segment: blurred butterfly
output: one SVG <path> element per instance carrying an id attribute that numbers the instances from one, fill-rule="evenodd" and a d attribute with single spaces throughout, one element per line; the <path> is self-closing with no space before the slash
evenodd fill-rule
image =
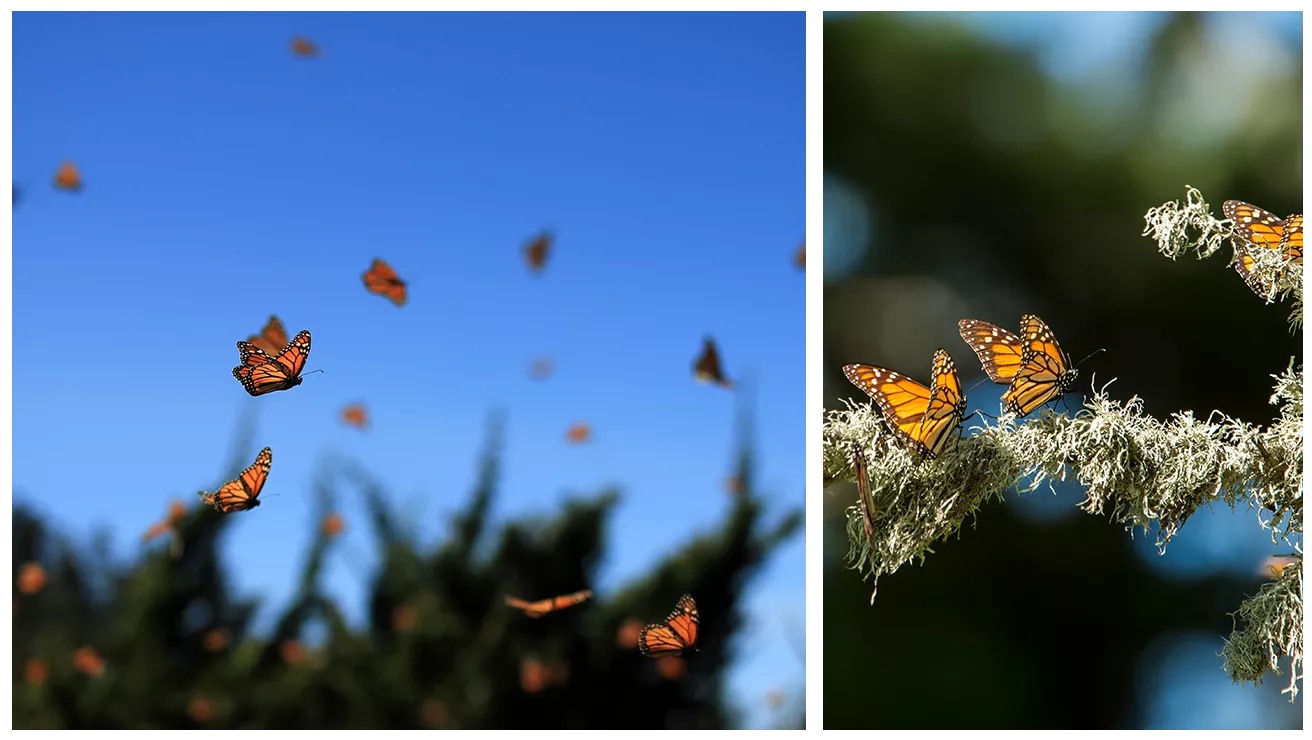
<path id="1" fill-rule="evenodd" d="M 638 637 L 638 646 L 643 655 L 652 658 L 678 657 L 686 650 L 695 650 L 698 633 L 699 617 L 696 603 L 691 595 L 685 593 L 677 603 L 675 610 L 668 615 L 663 623 L 646 625 Z"/>
<path id="2" fill-rule="evenodd" d="M 805 259 L 806 257 L 805 242 L 804 240 L 794 255 L 794 262 L 799 269 L 805 270 Z"/>
<path id="3" fill-rule="evenodd" d="M 292 39 L 290 47 L 293 54 L 299 57 L 314 57 L 319 55 L 319 47 L 315 43 L 304 37 L 296 37 Z"/>
<path id="4" fill-rule="evenodd" d="M 553 234 L 544 231 L 532 239 L 525 247 L 525 259 L 531 271 L 537 273 L 543 269 L 553 241 Z"/>
<path id="5" fill-rule="evenodd" d="M 213 494 L 201 492 L 202 500 L 220 512 L 226 514 L 250 509 L 260 505 L 258 498 L 270 471 L 272 457 L 271 448 L 265 447 L 259 454 L 252 465 L 247 468 L 235 479 L 226 483 Z"/>
<path id="6" fill-rule="evenodd" d="M 908 377 L 883 368 L 859 364 L 846 365 L 843 369 L 849 380 L 875 400 L 889 425 L 901 438 L 910 443 L 922 454 L 932 458 L 942 451 L 948 439 L 963 421 L 967 405 L 952 359 L 944 349 L 937 349 L 934 355 L 931 376 L 931 386 L 927 387 Z"/>
<path id="7" fill-rule="evenodd" d="M 78 170 L 74 163 L 70 161 L 66 161 L 60 167 L 53 179 L 54 188 L 71 192 L 79 192 L 82 187 L 82 179 Z"/>
<path id="8" fill-rule="evenodd" d="M 1021 337 L 987 322 L 971 319 L 959 320 L 959 333 L 978 357 L 985 371 L 993 382 L 1010 386 L 1001 396 L 1006 409 L 1022 418 L 1043 405 L 1061 398 L 1076 378 L 1077 374 L 1049 327 L 1036 316 L 1027 314 L 1021 318 Z"/>
<path id="9" fill-rule="evenodd" d="M 589 425 L 583 422 L 576 422 L 568 428 L 566 435 L 567 442 L 571 444 L 580 444 L 589 440 L 591 436 L 591 429 Z"/>
<path id="10" fill-rule="evenodd" d="M 1232 222 L 1232 229 L 1245 243 L 1259 248 L 1278 249 L 1285 259 L 1301 266 L 1303 262 L 1303 218 L 1301 214 L 1295 214 L 1282 219 L 1265 210 L 1241 201 L 1230 200 L 1223 203 L 1223 214 Z M 1237 247 L 1235 268 L 1253 292 L 1263 296 L 1268 294 L 1271 286 L 1252 272 L 1254 260 L 1246 247 Z"/>
<path id="11" fill-rule="evenodd" d="M 390 300 L 397 306 L 403 306 L 407 300 L 406 283 L 399 279 L 398 275 L 387 263 L 380 259 L 374 259 L 369 270 L 362 274 L 362 278 L 366 289 L 371 293 L 380 295 Z"/>
<path id="12" fill-rule="evenodd" d="M 550 376 L 554 369 L 554 364 L 550 358 L 546 357 L 541 357 L 533 361 L 530 366 L 529 373 L 531 378 L 537 380 L 545 379 Z"/>
<path id="13" fill-rule="evenodd" d="M 341 415 L 343 422 L 359 429 L 363 429 L 368 426 L 368 417 L 365 408 L 360 404 L 351 404 L 344 408 Z"/>
<path id="14" fill-rule="evenodd" d="M 246 341 L 269 355 L 277 355 L 289 342 L 288 336 L 282 323 L 275 315 L 271 315 L 259 335 L 251 335 Z"/>
<path id="15" fill-rule="evenodd" d="M 505 603 L 509 606 L 521 610 L 530 618 L 539 618 L 549 613 L 581 603 L 589 599 L 593 593 L 589 590 L 583 590 L 573 593 L 532 602 L 509 596 L 505 597 Z"/>
<path id="16" fill-rule="evenodd" d="M 303 382 L 301 375 L 310 350 L 311 336 L 308 330 L 302 330 L 277 356 L 271 356 L 252 344 L 242 341 L 237 343 L 242 364 L 232 370 L 233 376 L 241 382 L 244 389 L 253 397 L 294 387 Z"/>
<path id="17" fill-rule="evenodd" d="M 702 353 L 694 360 L 693 371 L 694 378 L 699 382 L 716 384 L 728 389 L 734 388 L 733 382 L 726 378 L 722 370 L 718 350 L 714 340 L 708 336 L 704 338 Z"/>

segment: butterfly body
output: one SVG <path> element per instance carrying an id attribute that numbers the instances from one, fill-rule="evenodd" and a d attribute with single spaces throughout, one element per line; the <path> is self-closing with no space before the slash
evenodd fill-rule
<path id="1" fill-rule="evenodd" d="M 697 650 L 696 645 L 699 626 L 699 615 L 695 601 L 691 595 L 685 593 L 677 603 L 675 608 L 662 623 L 648 625 L 643 628 L 638 639 L 639 650 L 644 656 L 652 658 L 678 657 L 688 650 Z"/>
<path id="2" fill-rule="evenodd" d="M 965 416 L 967 405 L 953 361 L 945 350 L 939 348 L 934 355 L 931 386 L 927 387 L 904 375 L 884 368 L 859 364 L 849 364 L 842 369 L 851 382 L 875 400 L 889 425 L 902 439 L 910 443 L 922 454 L 932 458 L 942 451 L 951 435 L 960 425 Z"/>
<path id="3" fill-rule="evenodd" d="M 1009 385 L 1001 398 L 1008 411 L 1022 417 L 1042 406 L 1062 397 L 1073 383 L 1078 374 L 1046 324 L 1035 315 L 1022 316 L 1020 336 L 987 322 L 966 318 L 959 322 L 959 333 L 976 354 L 992 382 Z"/>
<path id="4" fill-rule="evenodd" d="M 1225 217 L 1233 222 L 1232 229 L 1247 246 L 1235 248 L 1237 257 L 1234 267 L 1252 291 L 1260 295 L 1266 295 L 1272 286 L 1251 271 L 1255 261 L 1249 252 L 1248 246 L 1279 250 L 1286 260 L 1301 266 L 1303 262 L 1303 214 L 1294 214 L 1282 219 L 1263 209 L 1241 201 L 1230 200 L 1224 202 L 1222 209 Z"/>
<path id="5" fill-rule="evenodd" d="M 523 612 L 526 616 L 536 619 L 558 610 L 573 606 L 590 598 L 593 593 L 589 590 L 582 590 L 569 594 L 557 596 L 546 599 L 530 602 L 510 596 L 505 597 L 506 604 Z"/>
<path id="6" fill-rule="evenodd" d="M 272 455 L 271 448 L 265 447 L 259 454 L 252 465 L 243 470 L 236 479 L 226 483 L 211 495 L 201 491 L 202 501 L 222 513 L 227 514 L 251 509 L 261 505 L 258 497 L 264 485 L 271 468 Z"/>
<path id="7" fill-rule="evenodd" d="M 311 336 L 307 329 L 299 333 L 274 357 L 253 344 L 243 341 L 237 343 L 242 364 L 232 370 L 232 375 L 241 382 L 244 389 L 253 397 L 281 390 L 286 390 L 301 384 L 303 380 L 301 375 L 310 350 Z"/>

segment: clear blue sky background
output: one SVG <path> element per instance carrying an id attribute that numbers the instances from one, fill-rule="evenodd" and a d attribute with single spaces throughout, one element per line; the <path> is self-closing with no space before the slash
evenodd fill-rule
<path id="1" fill-rule="evenodd" d="M 1147 41 L 1169 17 L 1161 12 L 972 12 L 908 14 L 930 32 L 940 23 L 960 24 L 1005 44 L 1034 52 L 1043 71 L 1055 80 L 1111 101 L 1129 99 L 1144 79 L 1135 70 L 1148 48 Z M 1215 729 L 1283 726 L 1292 710 L 1278 691 L 1288 685 L 1288 675 L 1268 677 L 1263 686 L 1238 688 L 1218 666 L 1222 642 L 1211 634 L 1179 634 L 1146 648 L 1140 660 L 1147 729 Z M 1162 555 L 1154 545 L 1155 533 L 1134 532 L 1135 544 L 1145 561 L 1165 577 L 1186 582 L 1204 579 L 1219 571 L 1252 576 L 1270 554 L 1290 552 L 1290 546 L 1272 543 L 1270 533 L 1257 525 L 1258 512 L 1217 507 L 1190 519 Z M 1225 12 L 1206 15 L 1208 48 L 1197 54 L 1201 64 L 1229 67 L 1235 75 L 1263 76 L 1268 69 L 1300 63 L 1296 56 L 1302 49 L 1302 12 Z M 839 180 L 825 182 L 825 270 L 833 280 L 854 269 L 868 235 L 869 217 Z M 1028 517 L 1050 521 L 1085 515 L 1076 508 L 1084 496 L 1078 484 L 1058 483 L 1055 497 L 1043 487 L 1031 494 L 1010 496 L 1007 501 Z M 1213 135 L 1228 136 L 1229 115 L 1246 115 L 1246 106 L 1191 107 L 1207 115 L 1191 116 L 1189 124 Z M 985 382 L 970 391 L 970 409 L 997 413 L 1004 387 Z M 1232 95 L 1232 90 L 1221 86 L 1215 93 L 1218 98 Z M 1302 693 L 1292 711 L 1302 713 Z"/>
<path id="2" fill-rule="evenodd" d="M 355 456 L 384 483 L 430 541 L 446 532 L 446 516 L 467 500 L 489 410 L 508 411 L 507 449 L 497 518 L 552 513 L 568 491 L 590 494 L 613 482 L 624 490 L 598 589 L 603 595 L 722 519 L 731 502 L 722 485 L 733 464 L 735 395 L 692 382 L 690 367 L 705 332 L 717 337 L 729 375 L 746 380 L 757 405 L 761 482 L 776 511 L 802 505 L 804 485 L 804 286 L 791 256 L 805 234 L 805 51 L 803 14 L 16 14 L 13 23 L 14 180 L 24 191 L 13 215 L 14 493 L 80 540 L 99 527 L 112 532 L 120 558 L 136 557 L 138 535 L 175 500 L 221 484 L 236 423 L 253 406 L 259 410 L 255 444 L 275 450 L 263 508 L 242 516 L 223 544 L 240 592 L 266 597 L 263 624 L 284 603 L 310 535 L 312 474 L 325 454 Z M 731 691 L 759 726 L 763 692 L 803 684 L 804 558 L 800 535 L 777 555 L 748 591 L 753 651 L 741 643 Z M 325 369 L 290 391 L 252 400 L 232 377 L 237 341 L 260 329 L 270 312 L 315 337 L 309 368 Z M 357 616 L 374 551 L 356 495 L 343 498 L 349 533 L 329 564 L 328 585 Z M 411 286 L 404 309 L 364 292 L 360 276 L 375 256 L 388 260 Z M 555 230 L 557 245 L 543 276 L 529 275 L 520 248 L 542 227 Z M 56 193 L 49 181 L 63 159 L 75 159 L 86 181 L 82 195 Z M 364 435 L 337 422 L 343 404 L 367 403 L 375 426 Z M 575 419 L 594 425 L 594 444 L 569 448 L 562 435 Z M 542 353 L 556 358 L 557 373 L 545 383 L 528 379 L 528 365 Z M 294 34 L 319 42 L 323 57 L 298 60 L 287 49 Z"/>

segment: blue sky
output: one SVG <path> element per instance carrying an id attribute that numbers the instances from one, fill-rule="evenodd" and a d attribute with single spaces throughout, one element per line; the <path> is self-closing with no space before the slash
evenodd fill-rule
<path id="1" fill-rule="evenodd" d="M 17 14 L 13 22 L 13 179 L 24 193 L 13 214 L 13 491 L 77 537 L 106 527 L 121 557 L 135 556 L 138 536 L 169 504 L 221 483 L 235 424 L 253 406 L 259 413 L 255 444 L 275 451 L 264 507 L 242 516 L 223 544 L 239 590 L 267 597 L 264 621 L 282 604 L 310 533 L 312 474 L 323 456 L 340 452 L 357 458 L 386 485 L 431 541 L 468 494 L 489 410 L 508 411 L 508 436 L 499 517 L 553 513 L 567 492 L 590 494 L 613 482 L 624 490 L 598 591 L 615 587 L 721 519 L 730 502 L 722 487 L 733 458 L 735 395 L 692 382 L 690 367 L 705 332 L 717 338 L 728 374 L 745 381 L 757 403 L 761 483 L 778 508 L 801 505 L 804 486 L 804 286 L 791 257 L 804 235 L 805 42 L 803 14 Z M 736 666 L 731 688 L 740 705 L 759 707 L 767 689 L 801 687 L 805 670 L 790 644 L 804 629 L 803 543 L 800 535 L 779 553 L 749 591 L 750 628 L 764 648 Z M 237 341 L 260 329 L 270 312 L 314 336 L 309 375 L 299 388 L 252 400 L 232 377 Z M 343 498 L 347 546 L 331 560 L 328 583 L 359 614 L 362 567 L 346 562 L 343 552 L 374 557 L 355 495 Z M 375 256 L 385 258 L 410 285 L 410 303 L 401 309 L 364 291 L 360 276 Z M 549 265 L 537 278 L 524 269 L 521 246 L 543 227 L 558 235 Z M 65 158 L 77 162 L 86 183 L 80 196 L 54 192 L 49 180 Z M 338 410 L 354 400 L 368 405 L 374 428 L 363 434 L 337 423 Z M 575 419 L 594 425 L 593 444 L 569 448 L 562 435 Z M 528 379 L 528 365 L 542 353 L 554 357 L 557 372 L 545 383 Z M 287 45 L 298 34 L 321 44 L 321 58 L 295 59 Z"/>

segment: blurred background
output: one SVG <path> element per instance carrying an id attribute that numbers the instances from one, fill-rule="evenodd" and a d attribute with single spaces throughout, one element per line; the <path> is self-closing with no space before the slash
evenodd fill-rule
<path id="1" fill-rule="evenodd" d="M 956 360 L 972 409 L 997 414 L 1003 386 L 987 383 L 977 360 L 956 331 L 959 318 L 978 318 L 1015 331 L 1024 312 L 1042 316 L 1074 361 L 1105 347 L 1081 366 L 1076 392 L 1109 382 L 1114 399 L 1143 397 L 1147 411 L 1160 418 L 1190 408 L 1201 418 L 1214 409 L 1259 425 L 1273 420 L 1272 377 L 1301 355 L 1301 333 L 1289 333 L 1289 305 L 1263 305 L 1228 264 L 1229 248 L 1209 259 L 1169 261 L 1142 232 L 1147 209 L 1185 196 L 1186 184 L 1200 189 L 1218 220 L 1224 199 L 1241 199 L 1282 215 L 1302 212 L 1302 14 L 1248 13 L 826 13 L 824 25 L 824 406 L 869 399 L 845 380 L 840 367 L 853 361 L 884 366 L 927 382 L 932 351 L 944 346 Z M 1256 687 L 1232 685 L 1217 654 L 1233 626 L 1229 614 L 1264 582 L 1266 556 L 1292 549 L 1272 542 L 1252 511 L 1200 510 L 1160 557 L 1148 535 L 1078 512 L 1079 489 L 1041 490 L 986 507 L 958 539 L 937 544 L 928 559 L 882 579 L 872 608 L 869 585 L 845 565 L 844 509 L 856 502 L 854 486 L 842 483 L 825 491 L 824 713 L 826 728 L 1302 728 L 1302 694 L 1292 706 L 1281 693 L 1289 673 Z"/>
<path id="2" fill-rule="evenodd" d="M 801 727 L 804 720 L 803 483 L 804 289 L 797 253 L 804 236 L 804 14 L 17 13 L 13 18 L 14 727 L 181 728 Z M 303 385 L 252 399 L 232 376 L 237 342 L 259 332 L 271 313 L 314 338 Z M 685 591 L 701 606 L 700 653 L 662 663 L 638 655 L 637 628 L 664 618 Z M 266 445 L 275 455 L 260 509 L 224 516 L 199 506 L 198 494 L 233 478 Z M 365 292 L 361 276 L 375 257 L 385 259 L 409 285 L 404 307 Z M 591 588 L 592 600 L 535 621 L 503 604 L 504 596 L 539 599 Z M 715 338 L 734 391 L 693 382 L 692 367 L 706 334 Z M 541 272 L 529 270 L 523 247 L 545 229 L 555 238 Z M 80 192 L 57 190 L 51 180 L 66 160 L 82 174 Z M 364 430 L 342 423 L 349 403 L 366 409 Z M 574 424 L 591 430 L 582 444 L 566 442 Z"/>

